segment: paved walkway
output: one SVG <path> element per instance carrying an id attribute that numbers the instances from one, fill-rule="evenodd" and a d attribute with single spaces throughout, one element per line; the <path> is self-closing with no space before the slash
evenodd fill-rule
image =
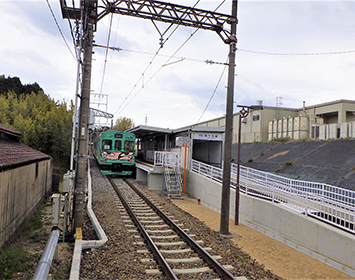
<path id="1" fill-rule="evenodd" d="M 290 247 L 244 225 L 234 225 L 234 220 L 229 220 L 230 230 L 233 237 L 232 241 L 240 248 L 258 262 L 277 275 L 287 279 L 350 279 L 354 278 Z M 220 214 L 200 204 L 193 200 L 187 199 L 182 200 L 173 200 L 173 203 L 185 211 L 197 218 L 215 231 L 219 231 L 220 225 Z"/>

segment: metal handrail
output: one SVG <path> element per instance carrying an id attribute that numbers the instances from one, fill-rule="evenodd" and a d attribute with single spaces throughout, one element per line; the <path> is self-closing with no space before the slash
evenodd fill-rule
<path id="1" fill-rule="evenodd" d="M 156 151 L 154 153 L 154 166 L 163 166 L 164 164 L 165 163 L 169 165 L 175 165 L 181 167 L 181 157 L 179 153 L 172 152 Z"/>
<path id="2" fill-rule="evenodd" d="M 355 191 L 350 190 L 326 184 L 292 179 L 243 166 L 240 167 L 240 191 L 248 195 L 252 195 L 270 200 L 273 202 L 282 203 L 292 209 L 302 213 L 319 219 L 355 234 Z M 191 167 L 193 171 L 219 182 L 223 181 L 222 169 L 194 160 L 192 160 Z M 236 179 L 237 165 L 232 163 L 231 178 L 231 187 L 235 188 L 237 184 Z"/>

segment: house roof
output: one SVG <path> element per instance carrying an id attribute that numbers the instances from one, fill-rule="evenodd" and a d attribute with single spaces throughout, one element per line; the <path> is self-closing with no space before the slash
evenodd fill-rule
<path id="1" fill-rule="evenodd" d="M 51 158 L 50 156 L 43 153 L 23 144 L 19 141 L 22 133 L 16 131 L 1 124 L 0 125 L 0 132 L 17 137 L 13 141 L 13 137 L 11 138 L 4 137 L 0 138 L 0 171 L 32 163 L 38 161 Z"/>
<path id="2" fill-rule="evenodd" d="M 21 133 L 10 128 L 0 123 L 0 132 L 2 132 L 9 135 L 14 136 L 18 138 L 21 138 L 22 134 Z"/>

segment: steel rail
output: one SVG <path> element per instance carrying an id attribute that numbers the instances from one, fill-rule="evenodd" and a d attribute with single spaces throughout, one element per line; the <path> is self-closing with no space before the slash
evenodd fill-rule
<path id="1" fill-rule="evenodd" d="M 187 234 L 166 215 L 155 205 L 142 193 L 130 182 L 125 179 L 124 180 L 143 200 L 173 229 L 200 257 L 202 257 L 205 262 L 209 264 L 212 269 L 216 272 L 224 279 L 232 279 L 236 280 L 237 279 L 214 258 L 198 244 Z"/>
<path id="2" fill-rule="evenodd" d="M 121 192 L 118 188 L 114 181 L 109 177 L 107 177 L 116 192 L 131 218 L 140 232 L 145 241 L 146 241 L 149 248 L 152 252 L 165 276 L 168 278 L 166 279 L 178 280 L 177 276 L 175 274 L 172 270 L 170 266 L 162 255 L 152 239 L 151 239 L 149 235 L 136 216 L 124 198 Z"/>

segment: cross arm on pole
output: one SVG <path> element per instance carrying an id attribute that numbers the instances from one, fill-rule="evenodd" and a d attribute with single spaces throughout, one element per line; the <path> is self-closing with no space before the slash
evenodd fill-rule
<path id="1" fill-rule="evenodd" d="M 113 114 L 108 113 L 101 110 L 99 110 L 94 108 L 89 108 L 91 112 L 92 111 L 95 117 L 111 118 L 115 117 L 114 116 Z"/>
<path id="2" fill-rule="evenodd" d="M 63 18 L 79 20 L 81 17 L 81 9 L 79 8 L 72 7 L 68 7 L 66 3 L 66 0 L 60 0 L 60 4 Z"/>
<path id="3" fill-rule="evenodd" d="M 147 19 L 169 23 L 215 31 L 227 45 L 232 42 L 236 42 L 236 39 L 227 28 L 224 27 L 225 24 L 237 23 L 237 19 L 225 14 L 179 5 L 159 1 L 149 0 L 117 0 L 113 2 L 103 1 L 104 6 L 99 6 L 101 10 L 98 14 L 97 20 L 101 19 L 106 15 L 110 13 L 115 13 Z"/>

